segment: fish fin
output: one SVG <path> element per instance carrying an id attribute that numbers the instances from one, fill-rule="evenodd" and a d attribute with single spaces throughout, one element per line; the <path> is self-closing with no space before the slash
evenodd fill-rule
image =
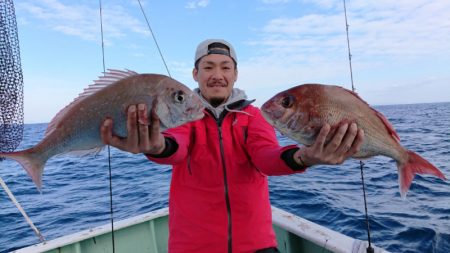
<path id="1" fill-rule="evenodd" d="M 112 84 L 118 81 L 131 76 L 137 75 L 138 73 L 130 70 L 122 71 L 123 70 L 108 69 L 107 73 L 103 71 L 104 75 L 99 77 L 99 79 L 94 81 L 94 84 L 89 85 L 88 87 L 84 89 L 83 93 L 79 94 L 79 95 L 74 101 L 74 102 L 83 98 L 91 95 L 101 89 Z"/>
<path id="2" fill-rule="evenodd" d="M 55 130 L 57 125 L 62 117 L 69 110 L 73 107 L 80 101 L 84 98 L 89 96 L 100 90 L 105 87 L 122 79 L 132 76 L 136 75 L 139 73 L 129 70 L 122 70 L 108 69 L 107 73 L 103 71 L 104 75 L 99 77 L 99 79 L 94 81 L 94 83 L 85 88 L 83 92 L 68 105 L 57 113 L 53 119 L 49 123 L 44 136 L 48 136 L 51 132 Z"/>
<path id="3" fill-rule="evenodd" d="M 383 114 L 373 108 L 364 100 L 355 92 L 348 90 L 342 87 L 339 87 L 345 90 L 357 98 L 364 103 L 375 113 L 378 118 L 380 118 L 384 125 L 385 125 L 386 129 L 391 137 L 392 137 L 398 142 L 400 142 L 400 138 L 392 125 Z"/>
<path id="4" fill-rule="evenodd" d="M 372 108 L 371 108 L 375 113 L 378 117 L 379 118 L 381 119 L 384 124 L 386 128 L 386 129 L 392 138 L 393 137 L 398 143 L 400 142 L 400 138 L 396 132 L 393 126 L 392 125 L 383 114 L 379 112 Z"/>
<path id="5" fill-rule="evenodd" d="M 442 172 L 429 162 L 423 158 L 419 155 L 413 152 L 408 150 L 407 153 L 408 157 L 406 163 L 402 164 L 398 163 L 399 175 L 399 185 L 401 197 L 405 200 L 406 194 L 409 189 L 415 174 L 430 174 L 438 177 L 446 181 L 446 178 Z"/>
<path id="6" fill-rule="evenodd" d="M 41 191 L 42 183 L 42 176 L 44 167 L 46 160 L 39 159 L 40 157 L 36 155 L 30 149 L 16 152 L 6 153 L 0 154 L 1 157 L 12 159 L 20 163 L 35 184 L 38 190 Z"/>
<path id="7" fill-rule="evenodd" d="M 71 155 L 81 157 L 89 155 L 93 155 L 95 156 L 97 155 L 103 150 L 104 146 L 103 146 L 95 148 L 86 150 L 78 150 L 72 151 L 65 153 L 56 155 L 56 156 L 65 155 Z"/>

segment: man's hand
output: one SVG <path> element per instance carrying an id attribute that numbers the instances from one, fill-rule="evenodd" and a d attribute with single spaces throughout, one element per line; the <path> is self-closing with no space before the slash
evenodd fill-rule
<path id="1" fill-rule="evenodd" d="M 145 104 L 140 104 L 138 105 L 132 105 L 128 107 L 127 122 L 127 137 L 124 138 L 114 135 L 112 131 L 113 127 L 113 123 L 112 119 L 106 119 L 101 127 L 100 132 L 101 138 L 104 144 L 113 146 L 121 150 L 136 154 L 138 153 L 142 153 L 154 155 L 162 153 L 165 148 L 165 142 L 164 137 L 160 132 L 160 121 L 154 109 L 151 112 L 151 121 L 149 122 L 147 115 L 147 109 Z"/>
<path id="2" fill-rule="evenodd" d="M 364 140 L 364 132 L 362 129 L 358 129 L 356 123 L 349 124 L 344 124 L 340 126 L 328 143 L 326 143 L 327 137 L 330 132 L 330 125 L 326 124 L 322 127 L 313 145 L 307 147 L 303 147 L 294 153 L 294 159 L 298 164 L 302 164 L 306 166 L 310 166 L 320 164 L 331 164 L 329 165 L 342 164 L 347 159 L 358 152 Z"/>

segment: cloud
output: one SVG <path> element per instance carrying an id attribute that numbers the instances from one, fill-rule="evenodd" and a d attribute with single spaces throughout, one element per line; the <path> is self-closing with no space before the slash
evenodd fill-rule
<path id="1" fill-rule="evenodd" d="M 347 6 L 348 11 L 351 46 L 354 54 L 366 58 L 381 57 L 385 59 L 402 57 L 410 59 L 423 57 L 425 55 L 439 55 L 444 51 L 448 51 L 448 46 L 446 42 L 450 41 L 450 20 L 448 16 L 450 9 L 450 3 L 443 1 L 415 1 L 375 1 L 371 2 L 363 1 L 355 1 L 353 6 Z M 303 1 L 317 5 L 318 11 L 298 17 L 290 18 L 275 18 L 267 22 L 261 29 L 261 37 L 249 43 L 269 47 L 268 52 L 291 54 L 296 51 L 301 54 L 317 52 L 313 48 L 323 50 L 327 53 L 340 48 L 346 49 L 342 44 L 345 40 L 345 23 L 342 6 L 336 5 L 330 10 L 322 6 L 333 6 L 329 1 Z M 326 15 L 320 13 L 332 13 Z"/>
<path id="2" fill-rule="evenodd" d="M 88 40 L 97 41 L 100 35 L 100 29 L 99 10 L 98 6 L 93 6 L 78 4 L 65 4 L 58 0 L 45 0 L 41 1 L 24 1 L 19 3 L 17 9 L 26 14 L 22 16 L 32 20 L 24 20 L 22 24 L 33 25 L 42 24 L 45 28 L 49 28 L 67 35 L 79 37 L 84 40 Z M 107 39 L 111 40 L 115 38 L 125 37 L 130 32 L 140 34 L 148 37 L 150 33 L 145 25 L 137 19 L 132 16 L 126 9 L 118 5 L 111 4 L 102 6 L 103 29 Z"/>
<path id="3" fill-rule="evenodd" d="M 402 97 L 401 102 L 413 103 L 415 98 L 419 102 L 425 100 L 432 101 L 436 93 L 429 87 L 434 87 L 442 90 L 442 86 L 439 82 L 450 78 L 449 74 L 439 70 L 424 70 L 428 64 L 445 63 L 450 57 L 448 46 L 450 39 L 450 20 L 447 15 L 450 11 L 450 2 L 418 0 L 402 1 L 369 1 L 357 0 L 347 3 L 347 11 L 353 68 L 357 88 L 368 98 L 368 102 L 375 102 L 379 104 L 400 102 L 399 98 L 395 99 L 395 95 L 391 94 L 393 90 L 400 91 L 396 85 L 404 87 L 413 87 L 407 92 L 408 96 Z M 317 82 L 349 86 L 349 69 L 345 21 L 342 3 L 328 0 L 318 1 L 314 0 L 301 0 L 302 4 L 308 5 L 308 9 L 300 16 L 283 16 L 270 19 L 259 28 L 260 33 L 245 42 L 255 49 L 254 56 L 240 63 L 240 82 L 249 93 L 267 97 L 262 88 L 273 91 L 280 91 L 293 85 L 308 82 Z M 426 82 L 429 90 L 413 85 Z M 441 102 L 450 97 L 441 95 L 435 98 Z M 437 78 L 429 79 L 429 73 L 437 73 Z M 429 95 L 428 99 L 419 98 L 425 94 Z"/>
<path id="4" fill-rule="evenodd" d="M 446 42 L 450 41 L 450 20 L 448 16 L 450 9 L 450 3 L 439 1 L 415 1 L 377 1 L 373 2 L 361 1 L 355 1 L 352 6 L 348 6 L 349 30 L 352 54 L 357 57 L 359 61 L 383 63 L 388 60 L 414 61 L 421 58 L 434 56 L 438 57 L 449 56 L 450 52 Z M 345 21 L 342 6 L 336 6 L 332 9 L 325 11 L 322 6 L 329 6 L 328 1 L 303 1 L 313 4 L 320 4 L 317 11 L 301 16 L 289 18 L 285 17 L 272 19 L 262 26 L 258 37 L 248 41 L 248 44 L 261 48 L 259 61 L 264 57 L 271 61 L 275 58 L 281 59 L 280 64 L 287 60 L 308 60 L 312 56 L 321 56 L 328 59 L 342 57 L 347 51 L 345 28 Z M 331 13 L 326 15 L 321 13 Z"/>
<path id="5" fill-rule="evenodd" d="M 342 1 L 330 0 L 302 0 L 299 2 L 303 5 L 310 5 L 319 7 L 326 10 L 331 10 L 339 8 L 342 9 L 343 7 L 343 3 Z"/>
<path id="6" fill-rule="evenodd" d="M 290 0 L 263 0 L 261 1 L 265 4 L 284 4 L 290 2 Z"/>
<path id="7" fill-rule="evenodd" d="M 186 4 L 186 8 L 189 9 L 205 8 L 206 7 L 209 5 L 209 0 L 197 0 L 195 1 L 190 1 Z"/>

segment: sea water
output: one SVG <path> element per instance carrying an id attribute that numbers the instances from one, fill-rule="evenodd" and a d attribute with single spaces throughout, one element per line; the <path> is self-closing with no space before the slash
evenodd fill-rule
<path id="1" fill-rule="evenodd" d="M 108 149 L 95 156 L 75 157 L 67 155 L 58 156 L 49 160 L 44 170 L 42 194 L 38 191 L 25 171 L 15 161 L 7 160 L 0 163 L 0 174 L 35 224 L 47 240 L 105 224 L 110 222 L 110 193 Z M 450 253 L 450 182 L 431 176 L 416 176 L 405 200 L 400 199 L 396 164 L 391 158 L 376 157 L 364 161 L 364 172 L 371 240 L 373 244 L 392 252 L 428 252 Z M 361 179 L 360 161 L 348 160 L 341 166 L 317 166 L 310 168 L 304 173 L 287 176 L 269 177 L 271 201 L 273 205 L 329 228 L 358 239 L 367 240 L 367 226 L 365 220 L 364 203 Z M 134 155 L 110 148 L 114 220 L 120 220 L 167 206 L 171 167 L 150 162 L 141 155 Z M 390 120 L 400 137 L 403 146 L 418 153 L 432 163 L 450 179 L 450 103 L 422 104 L 381 106 L 375 107 Z M 38 238 L 4 191 L 0 188 L 0 252 L 6 252 L 39 242 Z M 23 140 L 18 150 L 31 147 L 43 138 L 47 124 L 25 124 Z M 281 145 L 286 145 L 294 142 L 278 134 Z"/>

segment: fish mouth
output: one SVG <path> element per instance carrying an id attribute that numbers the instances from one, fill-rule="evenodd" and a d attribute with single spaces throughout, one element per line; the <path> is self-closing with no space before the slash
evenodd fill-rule
<path id="1" fill-rule="evenodd" d="M 265 118 L 266 121 L 273 126 L 275 126 L 276 122 L 275 121 L 268 112 L 266 112 L 262 107 L 261 112 L 262 115 L 264 119 Z"/>
<path id="2" fill-rule="evenodd" d="M 280 119 L 284 111 L 285 110 L 281 110 L 277 104 L 269 100 L 270 101 L 265 102 L 261 107 L 261 111 L 266 115 L 266 119 L 269 118 L 273 120 L 277 120 Z"/>
<path id="3" fill-rule="evenodd" d="M 274 107 L 273 104 L 267 103 L 266 103 L 262 105 L 261 110 L 263 117 L 268 121 L 273 123 L 274 124 L 277 120 L 281 119 L 283 115 L 283 111 L 278 109 L 275 105 Z"/>
<path id="4" fill-rule="evenodd" d="M 199 113 L 195 116 L 193 118 L 192 116 L 192 121 L 194 121 L 202 119 L 205 115 L 203 111 Z"/>
<path id="5" fill-rule="evenodd" d="M 189 105 L 186 107 L 185 114 L 190 121 L 193 121 L 198 120 L 203 118 L 205 114 L 204 113 L 205 106 L 202 104 L 200 100 L 199 99 L 197 103 L 193 103 Z"/>
<path id="6" fill-rule="evenodd" d="M 273 114 L 268 112 L 264 110 L 266 108 L 262 108 L 261 111 L 262 116 L 263 116 L 270 125 L 276 129 L 282 134 L 287 136 L 289 135 L 289 131 L 282 122 L 279 121 L 279 118 L 275 118 Z"/>
<path id="7" fill-rule="evenodd" d="M 201 119 L 205 116 L 204 111 L 203 113 L 204 108 L 203 106 L 199 106 L 195 108 L 188 108 L 186 111 L 187 118 L 191 121 L 193 121 Z"/>

